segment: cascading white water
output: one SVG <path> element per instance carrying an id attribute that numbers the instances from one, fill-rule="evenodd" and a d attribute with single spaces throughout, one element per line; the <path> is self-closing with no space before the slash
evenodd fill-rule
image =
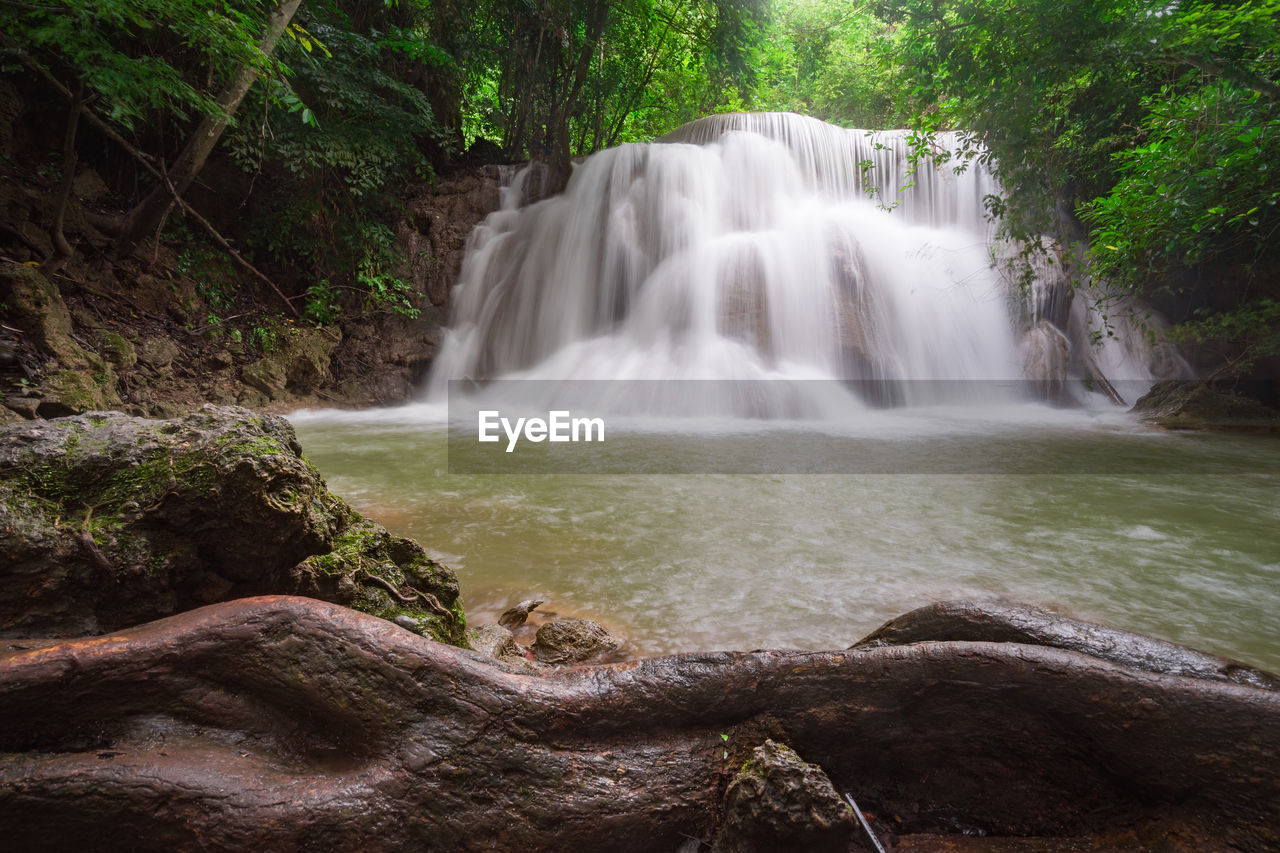
<path id="1" fill-rule="evenodd" d="M 873 411 L 853 399 L 852 417 L 803 418 L 804 406 L 742 406 L 741 386 L 767 394 L 842 383 L 583 383 L 592 405 L 554 405 L 582 415 L 610 414 L 608 443 L 481 445 L 471 408 L 548 417 L 550 399 L 528 399 L 559 383 L 516 383 L 509 412 L 504 382 L 477 393 L 455 393 L 448 404 L 295 416 L 309 456 L 371 515 L 426 543 L 460 572 L 472 622 L 491 621 L 521 598 L 550 598 L 559 610 L 616 624 L 646 654 L 717 648 L 832 648 L 915 605 L 945 598 L 1013 595 L 1264 662 L 1280 660 L 1280 594 L 1275 585 L 1275 500 L 1261 473 L 1276 467 L 1276 451 L 1236 436 L 1182 442 L 1145 435 L 1122 415 L 1034 406 L 907 407 Z M 600 153 L 578 166 L 565 194 L 522 207 L 526 171 L 505 188 L 505 205 L 476 230 L 453 301 L 454 321 L 431 378 L 434 403 L 443 403 L 448 379 L 511 377 L 990 377 L 1143 376 L 1150 372 L 1141 334 L 1113 320 L 1116 338 L 1106 338 L 1088 294 L 1065 288 L 1058 259 L 1025 294 L 995 271 L 982 197 L 998 191 L 982 168 L 922 170 L 902 197 L 904 134 L 846 131 L 794 116 L 730 116 L 702 120 L 653 145 L 631 145 Z M 699 413 L 784 412 L 802 423 L 721 418 L 613 419 L 618 397 L 634 412 L 672 413 L 663 388 L 678 396 L 688 387 L 711 398 Z M 890 213 L 866 198 L 859 163 L 867 159 L 887 201 L 903 201 Z M 707 477 L 705 473 L 832 476 Z M 767 601 L 767 618 L 741 618 Z"/>
<path id="2" fill-rule="evenodd" d="M 942 228 L 956 227 L 984 236 L 990 233 L 984 199 L 1002 194 L 999 186 L 983 163 L 962 159 L 959 133 L 939 133 L 927 155 L 941 155 L 947 163 L 939 165 L 921 160 L 919 169 L 911 169 L 910 130 L 873 131 L 844 129 L 812 118 L 791 113 L 734 113 L 708 116 L 685 125 L 657 140 L 661 143 L 713 144 L 729 133 L 751 133 L 783 144 L 800 172 L 808 189 L 834 202 L 868 197 L 873 187 L 882 206 L 898 209 L 910 224 Z M 910 192 L 899 192 L 910 183 Z"/>
<path id="3" fill-rule="evenodd" d="M 848 130 L 790 113 L 708 116 L 650 144 L 630 144 L 597 153 L 578 166 L 563 194 L 521 208 L 519 180 L 508 192 L 504 207 L 475 230 L 453 299 L 453 323 L 432 374 L 428 395 L 439 396 L 450 379 L 712 379 L 1017 380 L 1065 370 L 1065 351 L 1080 343 L 1029 324 L 1019 296 L 996 271 L 983 198 L 1001 192 L 987 169 L 976 161 L 958 175 L 953 165 L 921 164 L 913 177 L 907 174 L 907 133 Z M 941 134 L 937 144 L 958 148 L 957 136 Z M 910 177 L 915 186 L 898 193 Z"/>

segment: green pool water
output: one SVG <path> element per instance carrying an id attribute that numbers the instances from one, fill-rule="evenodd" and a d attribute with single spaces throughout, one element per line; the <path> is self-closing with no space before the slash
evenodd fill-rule
<path id="1" fill-rule="evenodd" d="M 958 597 L 1009 597 L 1237 658 L 1280 671 L 1280 446 L 1278 437 L 1171 434 L 1145 429 L 1118 416 L 948 430 L 892 428 L 848 440 L 857 452 L 883 453 L 887 448 L 910 459 L 949 459 L 953 464 L 880 466 L 889 473 L 664 474 L 449 474 L 446 427 L 407 409 L 360 413 L 302 413 L 293 417 L 305 452 L 337 493 L 398 534 L 412 537 L 457 571 L 471 622 L 492 622 L 506 606 L 533 595 L 545 599 L 550 611 L 592 617 L 623 633 L 637 654 L 718 649 L 845 647 L 894 615 L 934 601 Z M 744 433 L 700 438 L 728 454 L 793 454 L 806 435 L 761 427 Z M 663 470 L 661 457 L 687 444 L 678 433 L 614 438 L 614 460 L 634 453 L 636 472 Z M 988 457 L 1020 462 L 996 467 L 953 463 Z"/>

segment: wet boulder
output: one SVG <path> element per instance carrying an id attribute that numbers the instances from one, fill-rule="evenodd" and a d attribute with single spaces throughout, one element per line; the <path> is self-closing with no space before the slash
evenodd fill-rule
<path id="1" fill-rule="evenodd" d="M 517 643 L 512 632 L 501 625 L 488 625 L 469 630 L 467 636 L 468 643 L 472 649 L 508 668 L 522 672 L 535 673 L 543 670 L 529 657 L 529 653 Z"/>
<path id="2" fill-rule="evenodd" d="M 381 526 L 361 516 L 336 497 L 330 496 L 327 505 L 329 517 L 338 525 L 330 549 L 325 553 L 309 557 L 292 570 L 287 591 L 336 603 L 396 622 L 422 635 L 457 645 L 465 645 L 465 623 L 456 576 L 448 567 L 430 558 L 419 544 L 409 539 L 393 536 Z"/>
<path id="3" fill-rule="evenodd" d="M 1208 382 L 1168 380 L 1156 384 L 1134 404 L 1132 411 L 1143 420 L 1168 429 L 1183 430 L 1209 430 L 1251 432 L 1280 432 L 1280 413 L 1268 407 L 1254 397 L 1239 393 L 1251 383 L 1234 383 L 1230 389 L 1218 390 Z"/>
<path id="4" fill-rule="evenodd" d="M 540 599 L 529 599 L 520 602 L 504 612 L 499 619 L 499 626 L 509 630 L 514 630 L 524 624 L 533 610 L 546 602 Z"/>
<path id="5" fill-rule="evenodd" d="M 852 809 L 838 795 L 830 780 L 820 767 L 805 762 L 786 745 L 767 740 L 753 754 L 727 787 L 724 803 L 724 820 L 712 848 L 713 853 L 751 853 L 764 850 L 788 850 L 841 853 L 848 850 L 856 825 Z"/>
<path id="6" fill-rule="evenodd" d="M 540 663 L 562 665 L 580 663 L 618 650 L 622 645 L 621 640 L 599 623 L 585 619 L 567 619 L 547 623 L 539 627 L 531 651 Z"/>
<path id="7" fill-rule="evenodd" d="M 384 617 L 408 610 L 448 625 L 441 638 L 462 640 L 456 580 L 448 569 L 430 561 L 415 543 L 397 538 L 352 511 L 328 491 L 318 472 L 304 459 L 291 426 L 285 420 L 240 409 L 208 406 L 184 418 L 157 422 L 106 411 L 0 428 L 0 636 L 65 636 L 108 631 L 239 596 L 275 592 L 298 592 L 358 606 L 369 598 L 387 606 L 366 608 Z M 368 586 L 381 591 L 386 600 L 360 595 Z M 305 560 L 334 554 L 324 565 Z"/>

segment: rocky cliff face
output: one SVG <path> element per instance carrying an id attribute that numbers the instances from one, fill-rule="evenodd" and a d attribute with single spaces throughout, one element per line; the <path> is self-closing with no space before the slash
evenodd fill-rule
<path id="1" fill-rule="evenodd" d="M 78 218 L 67 227 L 83 250 L 52 280 L 35 268 L 43 255 L 36 240 L 0 244 L 9 260 L 0 262 L 0 424 L 111 408 L 149 417 L 171 417 L 192 411 L 207 402 L 271 409 L 323 406 L 392 405 L 410 400 L 440 344 L 449 309 L 449 292 L 460 269 L 469 231 L 499 204 L 499 186 L 510 167 L 488 165 L 457 171 L 416 192 L 397 225 L 398 248 L 409 264 L 399 275 L 411 282 L 419 316 L 413 319 L 390 313 L 367 313 L 321 327 L 287 318 L 275 297 L 244 316 L 221 301 L 254 289 L 220 258 L 196 259 L 161 244 L 145 259 L 110 266 L 97 257 L 92 227 L 76 232 Z M 38 194 L 9 194 L 4 216 L 31 226 L 21 233 L 40 234 L 39 223 L 48 217 Z"/>
<path id="2" fill-rule="evenodd" d="M 449 294 L 458 277 L 471 230 L 499 205 L 500 185 L 515 167 L 488 165 L 442 178 L 433 188 L 414 199 L 397 227 L 398 244 L 410 263 L 414 290 L 422 295 L 420 316 L 414 320 L 390 313 L 343 324 L 344 339 L 334 354 L 336 381 L 329 391 L 348 403 L 361 406 L 397 404 L 411 400 L 422 378 L 439 349 L 449 317 Z"/>

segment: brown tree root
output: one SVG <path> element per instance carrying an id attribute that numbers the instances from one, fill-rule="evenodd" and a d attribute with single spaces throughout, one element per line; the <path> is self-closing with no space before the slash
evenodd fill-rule
<path id="1" fill-rule="evenodd" d="M 1276 849 L 1280 838 L 1280 693 L 1259 687 L 1146 671 L 1072 650 L 1011 642 L 932 641 L 830 652 L 756 652 L 683 655 L 528 676 L 499 670 L 474 653 L 426 640 L 383 620 L 306 598 L 262 597 L 215 605 L 100 638 L 0 644 L 0 835 L 11 849 L 414 850 L 487 849 L 672 850 L 689 837 L 710 838 L 725 784 L 752 748 L 768 737 L 787 743 L 897 833 L 981 831 L 993 834 L 1105 838 L 1153 822 L 1202 849 Z"/>

